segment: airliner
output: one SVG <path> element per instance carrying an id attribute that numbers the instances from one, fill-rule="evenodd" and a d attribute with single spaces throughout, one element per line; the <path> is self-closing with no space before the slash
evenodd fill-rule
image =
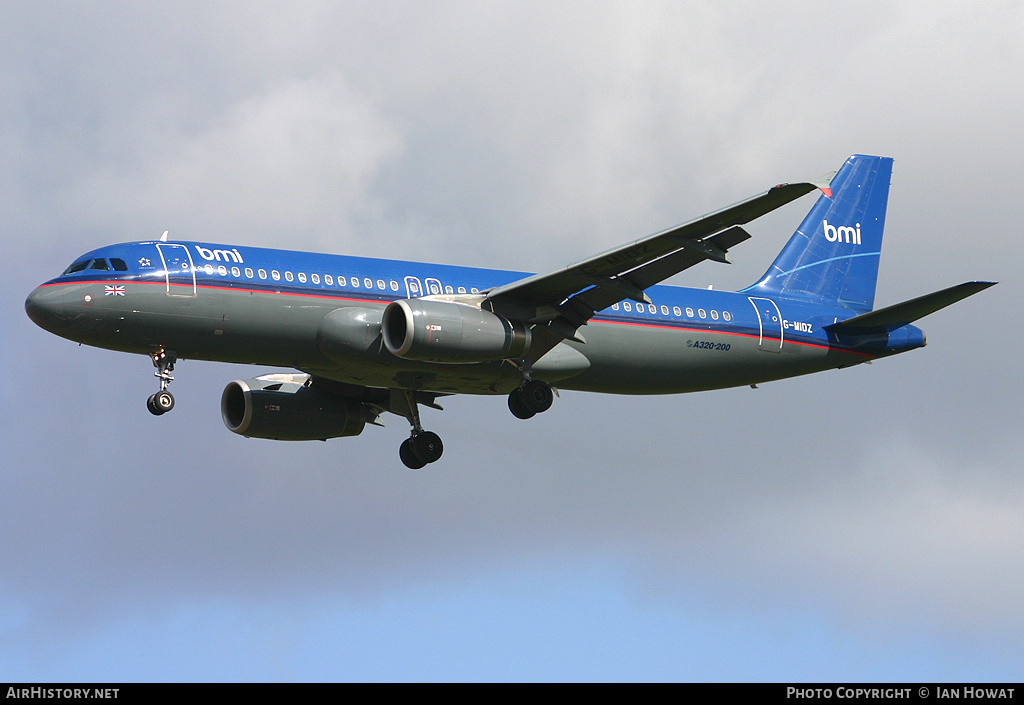
<path id="1" fill-rule="evenodd" d="M 854 154 L 832 175 L 815 181 L 781 184 L 736 204 L 549 273 L 540 274 L 185 241 L 156 240 L 110 245 L 79 256 L 62 274 L 38 286 L 26 300 L 27 314 L 41 328 L 78 343 L 150 356 L 160 387 L 147 401 L 149 412 L 161 416 L 175 406 L 169 389 L 175 364 L 184 359 L 245 363 L 289 370 L 228 383 L 221 396 L 222 419 L 229 430 L 247 437 L 284 440 L 320 440 L 357 435 L 387 412 L 407 419 L 412 429 L 398 450 L 403 465 L 416 470 L 442 457 L 441 437 L 421 426 L 419 407 L 441 409 L 437 399 L 454 394 L 505 395 L 512 415 L 526 420 L 551 408 L 556 389 L 623 394 L 668 394 L 744 386 L 867 362 L 925 346 L 925 335 L 912 322 L 995 284 L 969 282 L 876 310 L 874 300 L 893 159 Z M 821 194 L 764 276 L 747 288 L 734 292 L 661 285 L 664 280 L 706 260 L 728 263 L 727 251 L 751 237 L 741 226 L 817 189 Z"/>

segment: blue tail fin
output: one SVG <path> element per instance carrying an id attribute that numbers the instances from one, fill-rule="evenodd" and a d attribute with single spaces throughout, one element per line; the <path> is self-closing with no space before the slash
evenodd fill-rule
<path id="1" fill-rule="evenodd" d="M 848 159 L 830 183 L 831 195 L 822 195 L 760 281 L 743 291 L 763 296 L 802 299 L 844 307 L 860 313 L 872 311 L 874 298 L 893 159 L 873 156 L 855 155 Z"/>

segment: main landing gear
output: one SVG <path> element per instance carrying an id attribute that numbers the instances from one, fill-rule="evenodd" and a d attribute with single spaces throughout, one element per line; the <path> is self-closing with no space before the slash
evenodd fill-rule
<path id="1" fill-rule="evenodd" d="M 539 413 L 546 411 L 550 408 L 553 402 L 553 390 L 547 383 L 537 380 L 524 379 L 521 385 L 510 393 L 508 397 L 508 406 L 513 415 L 521 419 L 528 419 Z"/>
<path id="2" fill-rule="evenodd" d="M 417 470 L 432 462 L 436 462 L 441 456 L 443 452 L 443 445 L 439 436 L 433 432 L 420 430 L 419 434 L 415 432 L 400 445 L 399 454 L 403 463 L 410 469 Z"/>
<path id="3" fill-rule="evenodd" d="M 412 391 L 405 390 L 398 399 L 404 401 L 403 412 L 412 425 L 411 436 L 400 444 L 399 452 L 400 458 L 405 466 L 413 470 L 417 470 L 440 459 L 443 452 L 443 444 L 440 438 L 436 433 L 429 431 L 424 431 L 421 425 L 418 410 L 418 405 Z"/>
<path id="4" fill-rule="evenodd" d="M 400 459 L 407 468 L 417 470 L 440 459 L 443 452 L 443 444 L 438 434 L 422 429 L 415 391 L 392 388 L 386 406 L 382 405 L 386 410 L 407 418 L 411 426 L 410 436 L 401 443 L 399 450 Z M 508 405 L 513 414 L 519 418 L 526 419 L 548 410 L 552 406 L 554 394 L 552 387 L 544 381 L 532 379 L 525 373 L 521 384 L 508 395 Z M 436 409 L 440 407 L 421 396 L 421 402 Z"/>
<path id="5" fill-rule="evenodd" d="M 174 399 L 171 393 L 167 390 L 170 382 L 174 379 L 170 373 L 173 371 L 176 360 L 176 352 L 161 350 L 150 355 L 157 370 L 154 374 L 160 379 L 160 391 L 148 398 L 147 407 L 151 413 L 158 416 L 168 412 L 174 407 Z"/>

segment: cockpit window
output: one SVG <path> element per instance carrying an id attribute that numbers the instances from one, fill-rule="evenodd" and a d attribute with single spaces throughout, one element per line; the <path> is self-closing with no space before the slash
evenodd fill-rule
<path id="1" fill-rule="evenodd" d="M 100 270 L 105 271 L 109 270 L 108 262 L 104 259 L 94 259 L 88 268 L 91 270 Z"/>
<path id="2" fill-rule="evenodd" d="M 69 274 L 78 272 L 84 270 L 88 264 L 89 264 L 90 260 L 81 260 L 70 265 L 64 272 L 62 276 Z"/>
<path id="3" fill-rule="evenodd" d="M 124 260 L 117 258 L 111 258 L 110 260 L 113 270 L 118 271 L 128 271 L 128 268 Z"/>

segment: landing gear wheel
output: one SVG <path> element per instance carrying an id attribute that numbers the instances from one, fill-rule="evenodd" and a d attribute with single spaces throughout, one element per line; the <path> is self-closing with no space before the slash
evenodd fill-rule
<path id="1" fill-rule="evenodd" d="M 508 405 L 510 410 L 513 415 L 520 419 L 528 419 L 533 417 L 536 412 L 528 410 L 525 405 L 522 396 L 522 388 L 517 388 L 508 395 Z"/>
<path id="2" fill-rule="evenodd" d="M 424 467 L 427 463 L 416 453 L 415 446 L 415 439 L 411 437 L 402 442 L 399 451 L 400 458 L 405 466 L 413 470 L 418 470 Z"/>
<path id="3" fill-rule="evenodd" d="M 166 391 L 162 391 L 153 395 L 153 408 L 158 410 L 160 415 L 166 413 L 173 409 L 174 405 L 174 399 L 171 393 Z"/>
<path id="4" fill-rule="evenodd" d="M 169 392 L 163 391 L 150 396 L 147 401 L 147 408 L 152 414 L 158 416 L 168 412 L 174 407 L 174 398 Z"/>
<path id="5" fill-rule="evenodd" d="M 418 457 L 426 463 L 432 463 L 437 461 L 441 456 L 443 452 L 443 445 L 441 439 L 436 433 L 425 431 L 413 437 L 413 447 Z"/>
<path id="6" fill-rule="evenodd" d="M 546 411 L 551 407 L 553 400 L 553 392 L 550 386 L 545 382 L 538 380 L 531 380 L 524 385 L 521 389 L 521 399 L 525 408 L 534 413 L 542 413 Z"/>

